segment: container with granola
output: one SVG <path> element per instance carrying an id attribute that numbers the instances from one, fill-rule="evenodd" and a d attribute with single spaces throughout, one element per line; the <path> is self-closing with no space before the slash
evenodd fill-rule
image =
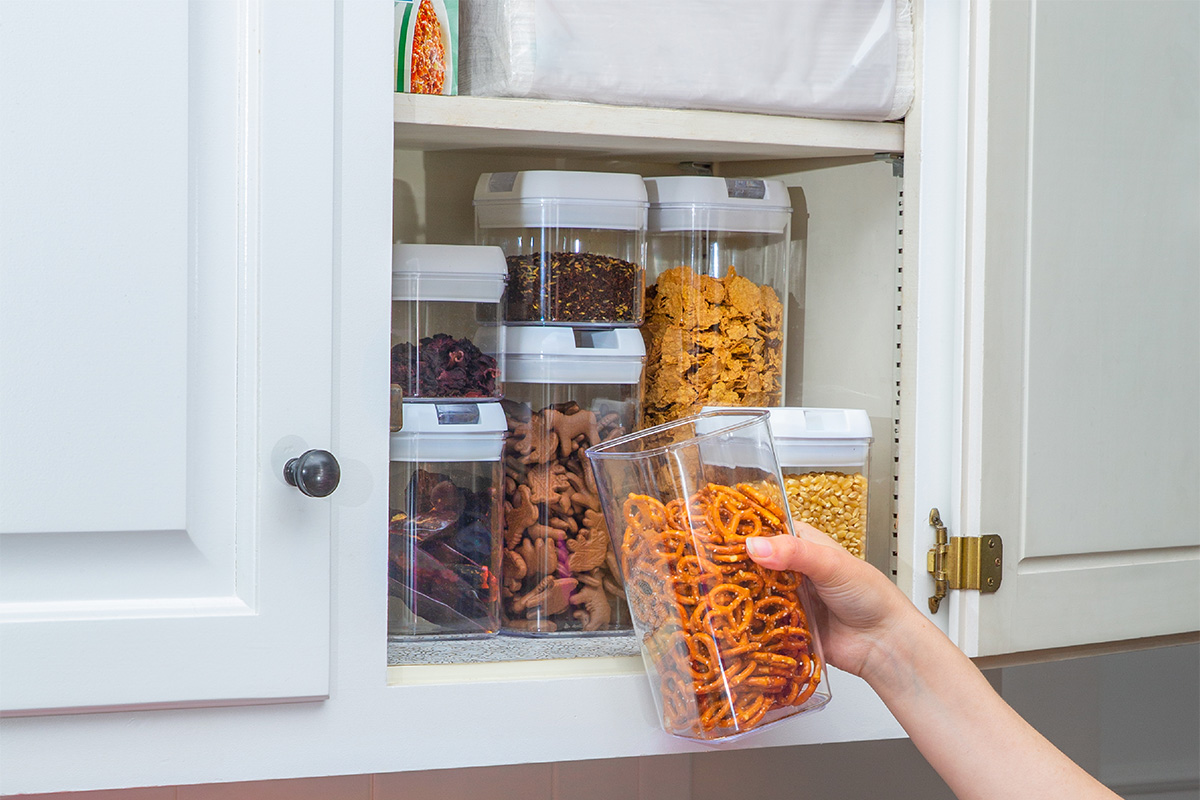
<path id="1" fill-rule="evenodd" d="M 496 634 L 500 627 L 499 574 L 500 570 L 502 455 L 506 427 L 500 403 L 406 403 L 401 431 L 391 435 L 389 482 L 388 641 L 438 638 L 477 638 Z"/>
<path id="2" fill-rule="evenodd" d="M 782 181 L 698 176 L 645 178 L 649 203 L 646 308 L 642 330 L 647 350 L 643 425 L 651 426 L 693 414 L 706 406 L 778 406 L 783 400 L 791 208 L 787 188 Z"/>
<path id="3" fill-rule="evenodd" d="M 393 248 L 391 384 L 406 402 L 454 399 L 480 402 L 497 400 L 502 394 L 503 340 L 494 334 L 500 328 L 507 271 L 502 251 L 497 247 L 400 243 Z"/>
<path id="4" fill-rule="evenodd" d="M 584 455 L 587 448 L 629 433 L 636 426 L 644 349 L 638 331 L 632 328 L 576 329 L 558 326 L 515 326 L 506 331 L 506 368 L 510 376 L 503 403 L 508 425 L 504 459 L 505 520 L 502 574 L 502 633 L 527 636 L 600 635 L 631 631 L 629 612 L 591 468 Z"/>
<path id="5" fill-rule="evenodd" d="M 792 519 L 806 522 L 830 535 L 852 554 L 864 560 L 867 556 L 868 504 L 868 463 L 873 436 L 869 418 L 866 410 L 786 407 L 770 409 L 770 425 L 783 477 L 786 499 Z"/>
<path id="6" fill-rule="evenodd" d="M 487 173 L 478 180 L 474 197 L 477 244 L 499 246 L 506 256 L 509 280 L 505 319 L 509 324 L 635 326 L 642 322 L 647 199 L 642 177 L 634 174 L 547 170 Z"/>

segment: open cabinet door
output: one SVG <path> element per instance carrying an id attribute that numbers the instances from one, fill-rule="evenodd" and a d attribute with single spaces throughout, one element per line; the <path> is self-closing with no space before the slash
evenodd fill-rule
<path id="1" fill-rule="evenodd" d="M 1077 3 L 987 2 L 973 5 L 968 190 L 967 267 L 960 529 L 949 535 L 1001 537 L 1004 573 L 996 593 L 950 592 L 952 630 L 967 654 L 985 656 L 1188 633 L 1200 630 L 1200 160 L 1200 5 L 1157 2 Z"/>
<path id="2" fill-rule="evenodd" d="M 0 713 L 22 715 L 136 706 L 232 703 L 325 696 L 329 689 L 330 501 L 305 497 L 284 482 L 283 463 L 304 450 L 331 447 L 335 4 L 245 0 L 219 3 L 110 0 L 88 3 L 12 0 L 0 4 L 0 459 Z"/>

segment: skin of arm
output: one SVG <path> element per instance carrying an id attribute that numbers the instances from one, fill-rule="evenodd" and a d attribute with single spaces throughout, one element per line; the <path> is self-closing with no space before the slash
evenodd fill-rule
<path id="1" fill-rule="evenodd" d="M 815 611 L 825 658 L 834 666 L 863 678 L 876 692 L 909 735 L 913 743 L 960 800 L 997 800 L 1071 797 L 1082 800 L 1118 797 L 1058 750 L 1002 700 L 976 666 L 881 572 L 845 551 L 829 537 L 809 525 L 795 521 L 796 537 L 782 536 L 751 539 L 747 542 L 751 557 L 764 567 L 796 571 L 807 576 L 821 602 Z"/>

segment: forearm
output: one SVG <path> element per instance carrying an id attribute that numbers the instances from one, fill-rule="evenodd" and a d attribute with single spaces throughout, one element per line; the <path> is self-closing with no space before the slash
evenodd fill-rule
<path id="1" fill-rule="evenodd" d="M 912 741 L 960 800 L 1001 800 L 1005 798 L 1113 798 L 1117 797 L 1079 767 L 1023 720 L 994 690 L 974 664 L 928 620 L 915 611 L 899 629 L 904 634 L 895 638 L 887 652 L 874 653 L 866 678 L 910 736 Z"/>

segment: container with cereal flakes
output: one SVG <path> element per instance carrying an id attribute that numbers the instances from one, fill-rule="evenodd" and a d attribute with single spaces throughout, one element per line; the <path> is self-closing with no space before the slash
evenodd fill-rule
<path id="1" fill-rule="evenodd" d="M 783 476 L 785 494 L 792 519 L 808 523 L 831 536 L 851 553 L 861 559 L 867 559 L 868 503 L 868 468 L 871 444 L 873 440 L 871 424 L 867 412 L 860 409 L 782 407 L 770 409 L 770 424 Z"/>
<path id="2" fill-rule="evenodd" d="M 781 405 L 783 399 L 791 209 L 788 190 L 782 181 L 699 176 L 645 178 L 649 205 L 647 240 L 647 290 L 643 332 L 648 350 L 642 424 L 650 426 L 696 413 L 704 406 L 765 407 Z"/>
<path id="3" fill-rule="evenodd" d="M 508 423 L 504 462 L 505 519 L 502 576 L 502 633 L 526 636 L 590 636 L 630 632 L 629 613 L 591 469 L 585 455 L 586 448 L 631 432 L 637 423 L 644 350 L 640 333 L 634 328 L 576 329 L 559 326 L 516 326 L 506 330 L 506 396 L 502 403 Z"/>
<path id="4" fill-rule="evenodd" d="M 477 244 L 500 246 L 506 257 L 509 277 L 505 319 L 508 324 L 619 326 L 635 327 L 642 322 L 647 201 L 642 177 L 634 174 L 552 170 L 486 173 L 479 178 L 474 195 Z"/>
<path id="5" fill-rule="evenodd" d="M 640 431 L 590 448 L 586 453 L 592 465 L 614 551 L 618 556 L 634 626 L 664 731 L 691 740 L 730 740 L 826 705 L 831 695 L 807 578 L 793 572 L 765 569 L 749 558 L 744 544 L 752 536 L 794 535 L 782 492 L 782 480 L 765 409 L 724 409 L 702 413 Z"/>
<path id="6" fill-rule="evenodd" d="M 395 392 L 408 402 L 456 399 L 481 402 L 498 400 L 503 394 L 503 339 L 499 337 L 507 272 L 502 251 L 497 247 L 397 243 L 393 248 L 391 381 Z"/>
<path id="7" fill-rule="evenodd" d="M 502 501 L 502 456 L 506 427 L 501 404 L 449 402 L 404 404 L 402 429 L 390 436 L 389 500 L 388 597 L 387 631 L 389 641 L 409 641 L 433 638 L 478 638 L 496 635 L 500 628 L 499 574 L 501 565 Z"/>

